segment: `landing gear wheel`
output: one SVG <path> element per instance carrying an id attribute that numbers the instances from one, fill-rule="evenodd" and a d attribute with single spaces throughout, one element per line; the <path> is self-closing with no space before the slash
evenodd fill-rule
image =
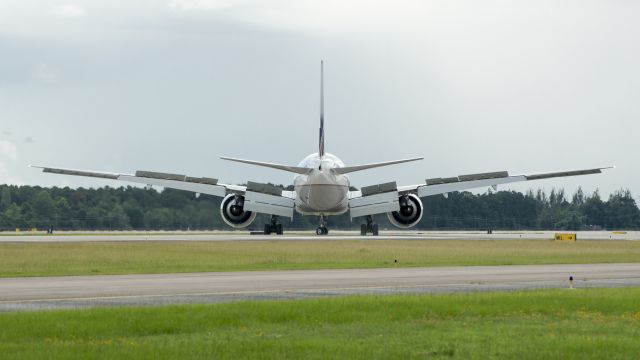
<path id="1" fill-rule="evenodd" d="M 321 214 L 319 217 L 319 225 L 316 230 L 316 234 L 319 235 L 327 235 L 329 231 L 327 227 L 325 225 L 325 220 L 324 215 Z"/>
<path id="2" fill-rule="evenodd" d="M 271 218 L 271 222 L 267 224 L 264 225 L 264 234 L 267 235 L 274 233 L 281 235 L 283 234 L 283 226 L 278 221 L 278 216 L 272 214 Z"/>
<path id="3" fill-rule="evenodd" d="M 370 233 L 374 236 L 379 236 L 379 229 L 378 224 L 373 223 L 373 217 L 369 214 L 366 218 L 366 224 L 362 224 L 360 234 L 361 232 L 361 236 L 364 236 L 368 234 L 366 233 Z"/>
<path id="4" fill-rule="evenodd" d="M 323 226 L 319 226 L 316 230 L 316 234 L 319 235 L 327 235 L 328 233 L 328 228 L 327 228 Z"/>

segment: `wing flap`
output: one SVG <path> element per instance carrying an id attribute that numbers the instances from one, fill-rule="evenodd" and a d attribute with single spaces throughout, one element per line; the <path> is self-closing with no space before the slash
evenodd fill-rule
<path id="1" fill-rule="evenodd" d="M 349 210 L 351 218 L 382 213 L 397 211 L 399 210 L 399 198 L 396 183 L 392 181 L 391 183 L 387 183 L 364 187 L 360 191 L 361 196 L 350 198 L 349 203 Z"/>
<path id="2" fill-rule="evenodd" d="M 127 175 L 120 175 L 117 180 L 125 181 L 147 185 L 151 185 L 158 186 L 204 194 L 222 197 L 226 195 L 227 191 L 226 186 L 214 185 L 183 181 L 166 179 L 150 178 Z"/>
<path id="3" fill-rule="evenodd" d="M 294 200 L 286 197 L 252 191 L 245 191 L 245 201 L 244 206 L 245 210 L 287 217 L 292 219 L 294 211 Z"/>

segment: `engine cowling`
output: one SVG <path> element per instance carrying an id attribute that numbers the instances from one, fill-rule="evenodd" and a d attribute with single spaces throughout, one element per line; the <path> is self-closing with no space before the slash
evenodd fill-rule
<path id="1" fill-rule="evenodd" d="M 414 194 L 400 195 L 399 200 L 400 209 L 401 210 L 387 213 L 389 221 L 395 226 L 401 228 L 409 228 L 414 226 L 421 220 L 423 213 L 423 205 L 419 197 Z"/>
<path id="2" fill-rule="evenodd" d="M 220 210 L 223 221 L 230 226 L 236 228 L 244 228 L 251 224 L 255 219 L 257 214 L 254 212 L 244 210 L 244 198 L 245 197 L 233 194 L 229 194 L 222 200 Z"/>

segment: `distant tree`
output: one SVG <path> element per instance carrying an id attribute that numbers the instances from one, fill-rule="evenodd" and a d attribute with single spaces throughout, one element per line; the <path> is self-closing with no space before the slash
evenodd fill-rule
<path id="1" fill-rule="evenodd" d="M 146 228 L 151 229 L 161 229 L 165 227 L 170 223 L 171 212 L 166 208 L 155 208 L 148 211 L 145 215 L 145 222 Z"/>
<path id="2" fill-rule="evenodd" d="M 31 226 L 40 227 L 47 227 L 51 225 L 55 218 L 56 213 L 55 204 L 47 190 L 43 189 L 38 191 L 33 200 L 32 207 L 33 217 L 31 220 Z"/>
<path id="3" fill-rule="evenodd" d="M 567 211 L 562 211 L 557 214 L 558 215 L 553 227 L 550 229 L 571 230 L 581 230 L 585 227 L 584 216 L 579 211 L 571 210 L 565 210 Z"/>
<path id="4" fill-rule="evenodd" d="M 606 224 L 608 228 L 622 228 L 626 229 L 637 228 L 640 224 L 640 211 L 638 208 L 636 203 L 628 189 L 624 190 L 621 189 L 611 194 L 605 208 Z"/>
<path id="5" fill-rule="evenodd" d="M 115 204 L 112 208 L 107 214 L 107 224 L 110 229 L 130 229 L 129 217 L 123 208 L 120 204 Z"/>
<path id="6" fill-rule="evenodd" d="M 227 228 L 219 214 L 220 198 L 204 195 L 197 198 L 191 193 L 167 189 L 163 191 L 133 187 L 87 189 L 51 188 L 0 185 L 0 228 L 12 230 L 17 227 L 47 227 L 51 225 L 59 229 L 208 229 Z M 448 196 L 438 195 L 423 198 L 424 214 L 416 229 L 556 229 L 577 230 L 596 226 L 631 229 L 640 228 L 640 211 L 629 190 L 620 190 L 612 194 L 606 202 L 602 200 L 597 190 L 590 196 L 586 196 L 579 187 L 568 202 L 563 189 L 553 189 L 548 196 L 543 190 L 530 190 L 525 194 L 512 191 L 503 191 L 475 194 L 468 192 L 452 192 Z M 287 229 L 314 229 L 318 222 L 317 217 L 294 214 L 293 221 L 281 219 Z M 363 219 L 357 218 L 352 220 L 348 214 L 328 217 L 328 225 L 335 229 L 358 229 Z M 248 229 L 259 230 L 265 222 L 269 222 L 269 215 L 260 214 Z M 383 229 L 392 227 L 384 213 L 373 217 Z"/>
<path id="7" fill-rule="evenodd" d="M 0 213 L 5 210 L 9 208 L 9 206 L 13 203 L 12 200 L 11 188 L 7 186 L 3 186 L 1 191 L 0 194 Z"/>
<path id="8" fill-rule="evenodd" d="M 585 202 L 585 197 L 583 191 L 581 187 L 579 187 L 573 195 L 571 203 L 574 207 L 581 207 Z"/>
<path id="9" fill-rule="evenodd" d="M 600 199 L 599 191 L 596 189 L 592 195 L 586 199 L 581 207 L 582 211 L 586 218 L 586 224 L 593 226 L 606 226 L 605 221 L 605 206 L 604 202 Z"/>
<path id="10" fill-rule="evenodd" d="M 24 221 L 19 206 L 12 202 L 0 215 L 0 229 L 6 229 L 11 230 L 15 228 L 20 228 L 24 226 Z"/>

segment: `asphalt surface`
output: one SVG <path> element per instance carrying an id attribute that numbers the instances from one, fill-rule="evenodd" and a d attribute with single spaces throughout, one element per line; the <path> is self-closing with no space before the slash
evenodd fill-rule
<path id="1" fill-rule="evenodd" d="M 10 311 L 109 306 L 153 305 L 184 303 L 210 303 L 243 300 L 270 299 L 284 299 L 361 294 L 387 294 L 428 293 L 570 287 L 569 277 L 574 276 L 573 287 L 603 287 L 640 286 L 640 264 L 574 264 L 566 265 L 469 266 L 463 267 L 409 268 L 324 270 L 231 272 L 166 274 L 6 278 L 0 279 L 0 311 Z"/>
<path id="2" fill-rule="evenodd" d="M 140 232 L 105 232 L 87 233 L 57 232 L 53 235 L 26 232 L 18 233 L 0 233 L 0 243 L 5 242 L 68 242 L 113 241 L 246 241 L 269 240 L 378 240 L 438 240 L 447 239 L 470 240 L 511 240 L 515 239 L 536 240 L 549 240 L 554 238 L 555 231 L 496 231 L 491 234 L 479 231 L 382 231 L 378 237 L 369 236 L 361 236 L 355 231 L 330 231 L 329 236 L 318 236 L 312 231 L 297 231 L 285 232 L 285 235 L 252 235 L 247 231 L 182 232 L 156 232 L 152 233 Z M 640 232 L 634 231 L 624 232 L 602 231 L 580 231 L 576 232 L 578 240 L 640 240 Z"/>

